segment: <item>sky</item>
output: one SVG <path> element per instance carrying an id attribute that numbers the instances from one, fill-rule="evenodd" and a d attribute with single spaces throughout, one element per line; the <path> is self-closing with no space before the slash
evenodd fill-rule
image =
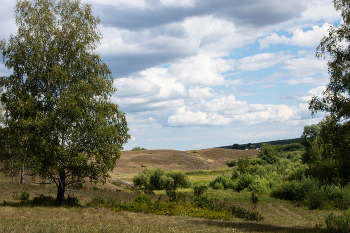
<path id="1" fill-rule="evenodd" d="M 117 92 L 110 98 L 126 115 L 131 138 L 123 149 L 128 150 L 133 148 L 190 150 L 210 148 L 228 145 L 259 142 L 300 137 L 305 126 L 317 123 L 325 116 L 321 112 L 312 117 L 307 104 L 314 95 L 321 96 L 329 80 L 327 69 L 327 59 L 319 59 L 315 57 L 317 47 L 332 25 L 339 25 L 342 19 L 340 13 L 334 10 L 333 1 L 329 0 L 156 0 L 82 0 L 83 3 L 91 4 L 93 13 L 101 19 L 99 29 L 103 37 L 96 51 L 111 70 Z M 13 15 L 14 0 L 5 0 L 0 2 L 0 38 L 8 39 L 11 33 L 15 34 L 17 29 Z M 0 63 L 0 76 L 11 73 Z"/>

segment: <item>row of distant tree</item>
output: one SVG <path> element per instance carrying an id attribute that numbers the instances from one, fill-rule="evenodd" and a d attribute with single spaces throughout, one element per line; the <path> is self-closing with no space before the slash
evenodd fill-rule
<path id="1" fill-rule="evenodd" d="M 296 138 L 292 139 L 288 139 L 271 141 L 255 143 L 237 144 L 238 143 L 232 144 L 234 145 L 220 147 L 218 148 L 233 149 L 238 149 L 242 150 L 249 149 L 255 149 L 260 148 L 263 143 L 273 145 L 283 145 L 298 144 L 301 142 L 301 138 Z"/>

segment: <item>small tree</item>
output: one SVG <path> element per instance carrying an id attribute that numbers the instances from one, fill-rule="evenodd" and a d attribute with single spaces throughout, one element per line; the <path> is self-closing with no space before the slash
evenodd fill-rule
<path id="1" fill-rule="evenodd" d="M 1 96 L 1 100 L 4 105 L 7 120 L 5 125 L 13 136 L 17 130 L 19 135 L 17 139 L 25 144 L 18 149 L 24 149 L 33 171 L 42 178 L 56 184 L 57 188 L 56 204 L 63 205 L 66 186 L 79 182 L 87 176 L 92 181 L 96 181 L 106 178 L 115 165 L 123 145 L 129 138 L 127 125 L 124 113 L 120 112 L 117 105 L 110 102 L 110 97 L 116 90 L 113 86 L 113 79 L 108 68 L 94 51 L 101 37 L 97 29 L 100 20 L 92 15 L 91 6 L 81 4 L 80 0 L 18 0 L 15 9 L 16 24 L 18 28 L 17 35 L 10 37 L 8 41 L 1 40 L 0 47 L 5 66 L 13 71 L 12 75 L 0 78 L 0 86 L 4 91 Z"/>

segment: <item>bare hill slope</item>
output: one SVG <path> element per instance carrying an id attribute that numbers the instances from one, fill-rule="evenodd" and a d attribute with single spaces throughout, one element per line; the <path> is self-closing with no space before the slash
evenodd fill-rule
<path id="1" fill-rule="evenodd" d="M 258 151 L 254 150 L 239 150 L 216 148 L 211 149 L 186 151 L 168 150 L 152 150 L 130 151 L 123 151 L 121 157 L 117 162 L 114 172 L 118 174 L 134 174 L 143 170 L 142 166 L 146 166 L 149 168 L 161 168 L 164 170 L 181 170 L 186 171 L 191 170 L 195 170 L 218 169 L 227 167 L 224 161 L 231 159 L 236 159 L 243 155 L 246 155 L 252 158 L 258 156 Z"/>

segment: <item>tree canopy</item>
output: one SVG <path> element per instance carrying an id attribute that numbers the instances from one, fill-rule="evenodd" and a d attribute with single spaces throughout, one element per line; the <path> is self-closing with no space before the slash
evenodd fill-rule
<path id="1" fill-rule="evenodd" d="M 9 37 L 8 41 L 2 40 L 0 46 L 5 67 L 12 70 L 12 75 L 1 77 L 0 84 L 4 91 L 0 97 L 6 111 L 6 117 L 5 128 L 21 142 L 15 150 L 23 150 L 31 164 L 31 168 L 34 173 L 45 179 L 55 183 L 57 187 L 57 196 L 56 203 L 62 206 L 64 199 L 65 186 L 80 182 L 85 176 L 95 181 L 108 176 L 108 172 L 114 168 L 116 161 L 120 156 L 120 151 L 129 138 L 127 125 L 124 112 L 119 111 L 118 106 L 110 101 L 111 96 L 116 90 L 113 85 L 113 79 L 108 67 L 94 51 L 102 37 L 97 28 L 100 20 L 92 15 L 91 6 L 87 4 L 83 4 L 78 0 L 18 0 L 15 9 L 15 15 L 17 28 L 17 34 Z"/>
<path id="2" fill-rule="evenodd" d="M 309 126 L 309 128 L 304 128 L 304 132 L 302 136 L 302 141 L 307 149 L 303 161 L 309 163 L 309 167 L 308 173 L 326 183 L 338 183 L 342 185 L 347 185 L 350 181 L 350 177 L 348 171 L 350 164 L 349 148 L 350 128 L 349 118 L 350 118 L 350 47 L 350 2 L 347 0 L 334 0 L 334 5 L 337 10 L 340 11 L 344 21 L 338 26 L 332 26 L 329 30 L 329 35 L 322 39 L 315 55 L 319 58 L 325 58 L 329 56 L 328 69 L 330 77 L 330 81 L 322 97 L 313 96 L 309 107 L 313 114 L 319 111 L 325 112 L 329 114 L 322 122 L 318 124 L 319 129 L 315 126 Z"/>
<path id="3" fill-rule="evenodd" d="M 330 81 L 321 98 L 314 96 L 309 107 L 313 114 L 319 111 L 327 112 L 338 120 L 350 118 L 350 100 L 349 96 L 350 92 L 350 68 L 349 64 L 350 60 L 350 9 L 349 11 L 350 3 L 346 0 L 334 0 L 334 4 L 336 9 L 341 11 L 343 17 L 344 23 L 338 26 L 332 26 L 329 30 L 329 35 L 323 38 L 318 46 L 316 56 L 319 58 L 326 58 L 328 55 L 330 59 L 328 63 L 328 71 L 330 75 Z"/>

